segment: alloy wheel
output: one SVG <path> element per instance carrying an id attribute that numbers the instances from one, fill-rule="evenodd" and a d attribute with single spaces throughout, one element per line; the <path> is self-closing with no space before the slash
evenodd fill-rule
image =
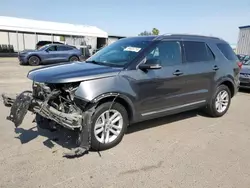
<path id="1" fill-rule="evenodd" d="M 217 95 L 215 103 L 215 107 L 217 111 L 217 112 L 222 113 L 227 109 L 229 102 L 229 95 L 227 91 L 225 90 L 221 90 L 223 91 L 220 91 Z"/>
<path id="2" fill-rule="evenodd" d="M 106 143 L 104 144 L 110 143 L 117 139 L 117 138 L 120 134 L 123 127 L 123 118 L 120 112 L 116 111 L 118 110 L 110 109 L 112 110 L 108 110 L 102 113 L 97 119 L 94 126 L 94 134 L 97 140 L 101 143 Z"/>

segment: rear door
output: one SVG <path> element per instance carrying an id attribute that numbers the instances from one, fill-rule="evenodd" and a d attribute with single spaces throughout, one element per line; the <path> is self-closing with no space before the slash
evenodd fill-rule
<path id="1" fill-rule="evenodd" d="M 213 87 L 215 84 L 215 80 L 216 72 L 218 68 L 217 62 L 215 60 L 215 56 L 210 47 L 208 43 L 202 41 L 188 40 L 183 40 L 184 56 L 184 60 L 185 64 L 186 82 L 187 88 L 186 86 L 185 98 L 188 103 L 194 102 L 198 104 L 199 102 L 202 103 L 208 100 L 208 99 L 211 94 Z"/>
<path id="2" fill-rule="evenodd" d="M 69 61 L 70 56 L 73 55 L 73 47 L 61 45 L 58 45 L 57 48 L 57 57 L 59 61 Z"/>

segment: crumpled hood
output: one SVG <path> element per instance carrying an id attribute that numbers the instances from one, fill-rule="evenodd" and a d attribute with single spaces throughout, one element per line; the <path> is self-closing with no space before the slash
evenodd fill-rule
<path id="1" fill-rule="evenodd" d="M 250 74 L 250 65 L 243 65 L 240 73 L 245 74 Z"/>
<path id="2" fill-rule="evenodd" d="M 82 81 L 90 79 L 94 79 L 99 78 L 113 76 L 117 75 L 122 69 L 121 68 L 117 68 L 99 65 L 90 63 L 80 62 L 75 62 L 71 63 L 65 63 L 49 66 L 44 67 L 36 69 L 33 70 L 28 73 L 27 77 L 32 80 L 36 82 L 49 83 L 66 83 Z"/>

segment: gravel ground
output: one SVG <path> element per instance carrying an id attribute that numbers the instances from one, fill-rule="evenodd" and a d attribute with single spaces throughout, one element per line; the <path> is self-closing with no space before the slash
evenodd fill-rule
<path id="1" fill-rule="evenodd" d="M 0 187 L 9 188 L 21 187 L 26 188 L 47 187 L 67 188 L 76 187 L 111 187 L 115 188 L 122 187 L 143 187 L 186 188 L 190 187 L 211 188 L 219 187 L 232 188 L 250 188 L 250 123 L 247 115 L 250 110 L 250 92 L 245 91 L 238 93 L 232 102 L 229 112 L 221 118 L 214 119 L 206 117 L 198 111 L 194 111 L 140 123 L 129 127 L 126 135 L 119 145 L 109 150 L 100 153 L 92 152 L 83 157 L 75 159 L 67 159 L 62 157 L 63 153 L 73 146 L 71 141 L 60 135 L 66 135 L 66 132 L 54 133 L 38 130 L 33 122 L 33 116 L 28 114 L 21 127 L 16 129 L 12 123 L 6 120 L 9 110 L 0 103 L 0 167 Z M 31 88 L 31 82 L 26 78 L 27 72 L 35 67 L 20 66 L 16 59 L 0 59 L 0 92 L 14 93 Z"/>

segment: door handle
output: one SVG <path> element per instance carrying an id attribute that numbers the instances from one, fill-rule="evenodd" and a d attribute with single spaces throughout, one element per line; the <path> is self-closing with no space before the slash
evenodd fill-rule
<path id="1" fill-rule="evenodd" d="M 213 68 L 214 71 L 215 69 L 215 71 L 219 69 L 219 68 L 216 64 Z"/>
<path id="2" fill-rule="evenodd" d="M 179 70 L 177 70 L 172 74 L 178 76 L 183 74 L 184 73 Z"/>

